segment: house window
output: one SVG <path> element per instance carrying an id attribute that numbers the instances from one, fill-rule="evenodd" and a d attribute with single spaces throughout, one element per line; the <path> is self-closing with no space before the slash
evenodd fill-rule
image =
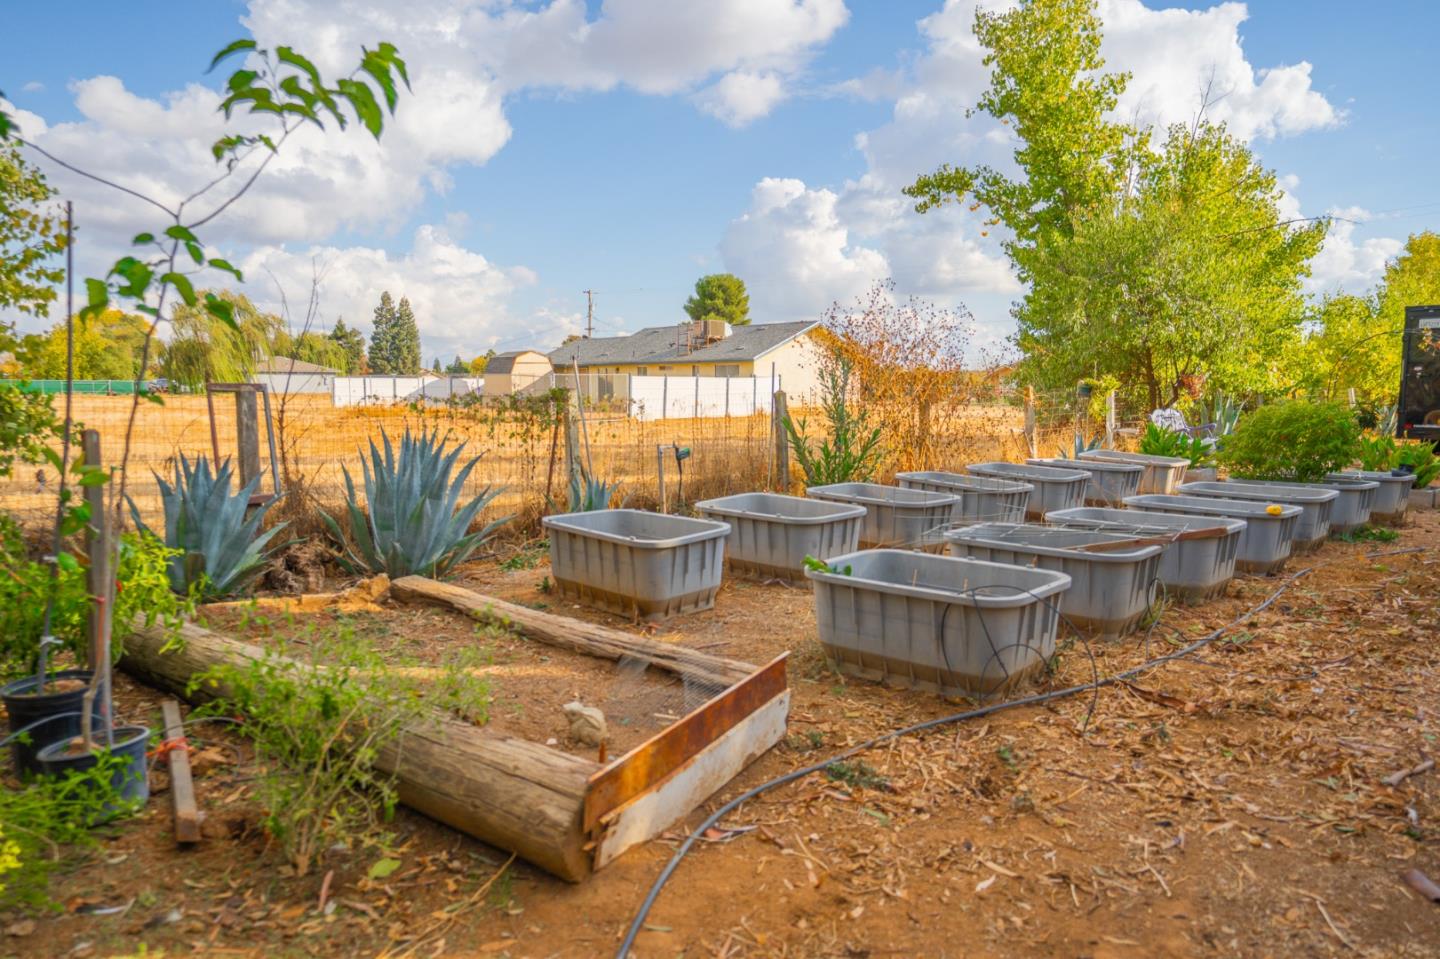
<path id="1" fill-rule="evenodd" d="M 691 365 L 691 377 L 698 377 L 700 374 L 700 367 L 697 365 Z"/>
<path id="2" fill-rule="evenodd" d="M 716 364 L 714 368 L 714 376 L 721 377 L 731 378 L 740 376 L 740 366 L 737 364 Z"/>
<path id="3" fill-rule="evenodd" d="M 636 368 L 635 375 L 642 376 L 648 376 L 648 367 L 642 366 L 637 366 Z"/>
<path id="4" fill-rule="evenodd" d="M 658 367 L 659 374 L 663 375 L 668 374 L 671 369 L 671 367 L 667 365 L 662 365 Z"/>

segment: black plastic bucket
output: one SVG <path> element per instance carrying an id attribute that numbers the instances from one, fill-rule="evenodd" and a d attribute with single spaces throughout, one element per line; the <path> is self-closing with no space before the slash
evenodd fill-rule
<path id="1" fill-rule="evenodd" d="M 37 686 L 36 676 L 28 676 L 0 687 L 0 697 L 7 711 L 9 731 L 12 735 L 33 725 L 22 737 L 13 741 L 11 747 L 17 773 L 23 777 L 38 775 L 42 770 L 37 758 L 41 749 L 53 743 L 68 740 L 80 734 L 85 688 L 34 695 L 30 694 Z M 85 670 L 67 670 L 50 674 L 47 683 L 59 680 L 79 680 L 88 686 L 92 673 Z M 97 694 L 92 711 L 95 729 L 104 729 L 101 698 Z"/>
<path id="2" fill-rule="evenodd" d="M 111 782 L 122 804 L 142 806 L 148 801 L 149 794 L 147 760 L 147 752 L 150 730 L 142 726 L 119 726 L 113 730 L 113 745 L 109 747 L 113 755 L 123 760 L 112 775 Z M 38 759 L 47 777 L 60 777 L 71 771 L 84 771 L 92 768 L 100 761 L 97 752 L 70 752 L 71 742 L 67 740 L 48 745 L 39 752 Z M 122 810 L 122 806 L 114 803 L 107 803 L 97 811 L 96 821 L 104 821 Z M 93 732 L 97 747 L 104 750 L 106 741 L 104 731 L 98 728 Z"/>

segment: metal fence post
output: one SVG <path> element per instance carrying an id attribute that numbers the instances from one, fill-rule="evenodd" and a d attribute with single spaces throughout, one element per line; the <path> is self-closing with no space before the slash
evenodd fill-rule
<path id="1" fill-rule="evenodd" d="M 1114 449 L 1116 427 L 1116 391 L 1112 390 L 1106 396 L 1105 445 L 1106 449 Z"/>
<path id="2" fill-rule="evenodd" d="M 1029 456 L 1033 458 L 1038 456 L 1036 430 L 1036 411 L 1035 396 L 1033 387 L 1027 386 L 1025 391 L 1024 408 L 1024 435 Z"/>

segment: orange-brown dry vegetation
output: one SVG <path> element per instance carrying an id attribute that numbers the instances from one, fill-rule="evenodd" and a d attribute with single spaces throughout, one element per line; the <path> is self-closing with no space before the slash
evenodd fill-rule
<path id="1" fill-rule="evenodd" d="M 1423 764 L 1436 753 L 1440 696 L 1440 513 L 1415 515 L 1396 543 L 1330 543 L 1277 578 L 1241 577 L 1224 598 L 1196 608 L 1168 608 L 1155 631 L 1098 647 L 1069 641 L 1046 685 L 1058 688 L 1138 664 L 1226 624 L 1284 587 L 1272 606 L 1197 654 L 1091 696 L 1021 708 L 888 743 L 827 774 L 815 773 L 745 804 L 703 839 L 668 884 L 637 943 L 635 956 L 1242 957 L 1440 955 L 1440 909 L 1403 883 L 1400 872 L 1414 868 L 1440 879 L 1440 774 Z M 606 957 L 678 840 L 702 818 L 702 809 L 659 841 L 634 849 L 582 885 L 566 885 L 459 834 L 401 810 L 390 855 L 402 864 L 386 878 L 366 878 L 378 852 L 334 851 L 313 877 L 291 879 L 257 827 L 253 765 L 230 735 L 197 731 L 199 786 L 209 837 L 193 852 L 174 851 L 162 776 L 147 814 L 114 830 L 87 864 L 55 882 L 63 913 L 32 922 L 10 918 L 0 953 L 24 956 L 109 955 Z M 959 709 L 930 696 L 842 679 L 820 655 L 808 590 L 730 579 L 713 608 L 652 630 L 662 639 L 760 663 L 788 649 L 794 698 L 788 736 L 705 806 L 900 726 Z M 552 653 L 513 635 L 477 636 L 472 624 L 448 611 L 396 606 L 369 615 L 362 627 L 417 655 L 452 644 L 489 643 L 502 664 L 530 664 Z M 460 577 L 469 588 L 628 629 L 626 621 L 556 601 L 541 588 L 549 572 L 541 553 L 511 563 L 473 563 Z M 119 692 L 126 717 L 154 717 L 158 695 L 127 682 Z"/>

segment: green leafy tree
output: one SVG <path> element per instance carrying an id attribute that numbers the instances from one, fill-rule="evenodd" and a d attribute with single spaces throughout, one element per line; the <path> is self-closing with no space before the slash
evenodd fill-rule
<path id="1" fill-rule="evenodd" d="M 344 352 L 347 358 L 344 368 L 348 374 L 361 374 L 367 371 L 365 338 L 362 331 L 345 325 L 343 318 L 337 318 L 335 325 L 329 334 L 329 338 L 336 342 Z"/>
<path id="2" fill-rule="evenodd" d="M 49 202 L 54 195 L 42 174 L 24 160 L 18 144 L 0 142 L 0 308 L 42 317 L 47 316 L 49 306 L 56 296 L 55 287 L 65 274 L 57 256 L 65 250 L 65 227 L 61 210 Z M 8 348 L 12 328 L 0 323 L 0 348 Z"/>
<path id="3" fill-rule="evenodd" d="M 1296 344 L 1304 312 L 1300 284 L 1327 230 L 1325 221 L 1295 227 L 1280 220 L 1276 180 L 1224 127 L 1203 121 L 1170 128 L 1162 149 L 1151 151 L 1148 132 L 1111 119 L 1130 76 L 1103 72 L 1101 25 L 1092 0 L 1024 0 L 1010 11 L 976 13 L 975 32 L 985 49 L 992 82 L 976 108 L 1011 128 L 1020 144 L 1015 153 L 1018 178 L 988 167 L 942 167 L 906 189 L 922 213 L 948 202 L 966 202 L 1011 232 L 1003 245 L 1028 293 L 1014 308 L 1025 379 L 1048 388 L 1070 387 L 1081 378 L 1114 376 L 1134 401 L 1164 406 L 1204 388 L 1238 392 L 1276 393 L 1282 386 L 1281 358 Z"/>
<path id="4" fill-rule="evenodd" d="M 243 294 L 225 290 L 206 291 L 205 295 L 227 305 L 231 321 L 223 320 L 199 305 L 179 304 L 171 312 L 172 339 L 161 347 L 160 373 L 173 382 L 194 389 L 202 388 L 206 382 L 246 382 L 252 378 L 258 364 L 288 346 L 283 320 L 277 315 L 260 310 Z"/>
<path id="5" fill-rule="evenodd" d="M 1031 289 L 1017 314 L 1025 370 L 1034 381 L 1057 388 L 1091 376 L 1114 377 L 1128 400 L 1155 408 L 1199 395 L 1203 390 L 1272 395 L 1285 387 L 1284 364 L 1297 347 L 1305 308 L 1301 282 L 1325 235 L 1325 222 L 1287 228 L 1279 211 L 1281 192 L 1272 173 L 1259 165 L 1248 149 L 1218 125 L 1172 126 L 1160 154 L 1140 167 L 1134 193 L 1076 215 L 1069 234 L 1054 233 L 1029 257 Z"/>
<path id="6" fill-rule="evenodd" d="M 397 308 L 389 292 L 385 290 L 375 311 L 369 351 L 369 367 L 376 373 L 394 375 L 416 375 L 421 369 L 420 339 L 417 326 L 408 299 L 402 297 Z"/>
<path id="7" fill-rule="evenodd" d="M 91 317 L 79 319 L 74 323 L 74 376 L 78 379 L 108 379 L 131 380 L 140 375 L 139 363 L 148 325 L 142 317 L 112 309 Z M 67 348 L 67 331 L 65 323 L 59 323 L 43 336 L 26 337 L 22 351 L 26 372 L 36 379 L 60 379 L 66 376 Z"/>
<path id="8" fill-rule="evenodd" d="M 287 333 L 282 333 L 274 343 L 273 354 L 333 369 L 342 374 L 349 374 L 351 358 L 343 346 L 327 334 L 306 330 L 293 337 Z"/>
<path id="9" fill-rule="evenodd" d="M 458 353 L 451 362 L 445 369 L 445 372 L 451 375 L 462 376 L 470 373 L 470 368 L 468 364 L 460 358 Z"/>
<path id="10" fill-rule="evenodd" d="M 684 309 L 693 321 L 722 320 L 734 325 L 746 325 L 750 323 L 748 294 L 744 282 L 736 276 L 729 273 L 705 275 L 696 282 L 694 295 L 687 299 Z"/>
<path id="11" fill-rule="evenodd" d="M 432 361 L 431 371 L 438 374 L 443 372 L 438 356 L 435 356 Z"/>

